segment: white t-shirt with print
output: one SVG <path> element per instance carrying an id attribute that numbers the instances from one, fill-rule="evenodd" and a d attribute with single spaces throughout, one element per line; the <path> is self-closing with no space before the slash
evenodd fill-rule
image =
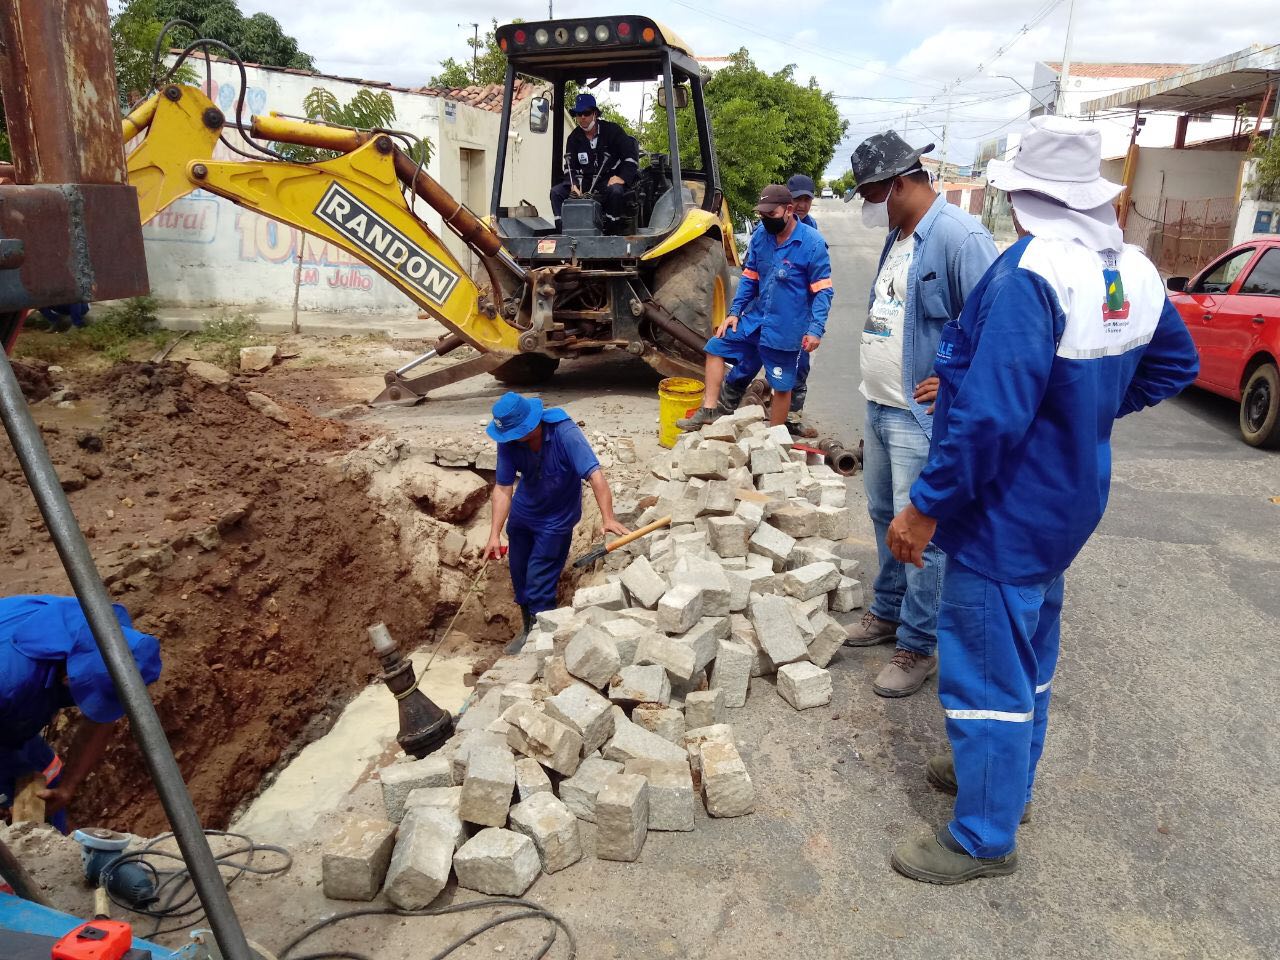
<path id="1" fill-rule="evenodd" d="M 903 334 L 909 269 L 914 255 L 915 241 L 914 234 L 909 234 L 892 245 L 874 283 L 874 299 L 861 336 L 860 359 L 862 378 L 860 389 L 866 399 L 885 405 L 906 409 L 908 405 L 903 389 Z"/>

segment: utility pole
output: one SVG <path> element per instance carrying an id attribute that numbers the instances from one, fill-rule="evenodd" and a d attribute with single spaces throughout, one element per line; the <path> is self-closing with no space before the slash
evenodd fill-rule
<path id="1" fill-rule="evenodd" d="M 548 0 L 548 19 L 554 19 L 553 0 Z"/>
<path id="2" fill-rule="evenodd" d="M 1070 79 L 1071 57 L 1071 50 L 1074 22 L 1074 14 L 1075 0 L 1070 0 L 1068 8 L 1068 17 L 1063 57 L 1052 112 L 1060 115 L 1064 112 L 1066 89 Z"/>
<path id="3" fill-rule="evenodd" d="M 468 24 L 458 24 L 459 28 L 468 25 L 473 27 L 473 57 L 472 84 L 478 84 L 478 54 L 479 42 L 478 35 L 481 24 L 475 22 Z"/>
<path id="4" fill-rule="evenodd" d="M 942 132 L 942 148 L 938 179 L 940 183 L 944 180 L 946 171 L 948 155 L 949 128 L 949 124 L 952 102 L 950 95 L 948 95 L 946 111 Z"/>

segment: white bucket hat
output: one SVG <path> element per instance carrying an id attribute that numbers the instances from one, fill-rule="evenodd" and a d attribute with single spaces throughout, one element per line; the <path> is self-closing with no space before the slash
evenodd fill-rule
<path id="1" fill-rule="evenodd" d="M 1122 185 L 1103 179 L 1100 173 L 1101 155 L 1101 137 L 1097 129 L 1086 123 L 1050 115 L 1031 118 L 1029 128 L 1021 138 L 1016 156 L 1010 161 L 992 160 L 987 163 L 986 178 L 991 186 L 1004 191 L 1030 191 L 1047 196 L 1074 210 L 1092 210 L 1113 200 L 1125 189 Z"/>

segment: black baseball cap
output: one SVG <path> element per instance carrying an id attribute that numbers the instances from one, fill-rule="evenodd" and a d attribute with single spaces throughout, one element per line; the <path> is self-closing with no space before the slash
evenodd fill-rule
<path id="1" fill-rule="evenodd" d="M 758 213 L 777 206 L 790 204 L 794 201 L 791 192 L 786 186 L 779 184 L 769 184 L 762 190 L 755 208 Z"/>

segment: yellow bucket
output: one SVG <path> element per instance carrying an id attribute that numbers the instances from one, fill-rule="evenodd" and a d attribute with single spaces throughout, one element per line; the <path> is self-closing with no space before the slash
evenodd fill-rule
<path id="1" fill-rule="evenodd" d="M 679 377 L 663 379 L 659 385 L 660 416 L 659 427 L 659 442 L 663 447 L 673 448 L 681 432 L 676 425 L 677 420 L 687 417 L 700 408 L 704 390 L 704 383 L 698 379 Z"/>

